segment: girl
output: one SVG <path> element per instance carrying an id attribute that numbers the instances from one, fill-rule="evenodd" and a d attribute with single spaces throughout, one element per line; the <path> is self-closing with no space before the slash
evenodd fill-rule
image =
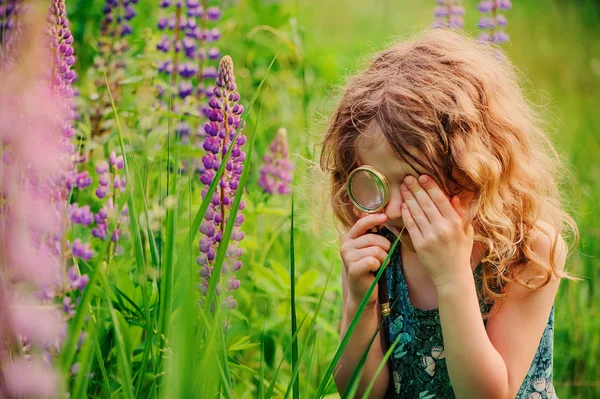
<path id="1" fill-rule="evenodd" d="M 543 130 L 541 123 L 521 91 L 515 69 L 496 46 L 476 42 L 460 33 L 438 29 L 425 32 L 411 41 L 399 43 L 375 56 L 369 66 L 350 81 L 330 122 L 323 144 L 321 167 L 331 173 L 332 203 L 336 218 L 342 223 L 341 255 L 342 261 L 343 311 L 341 332 L 343 336 L 397 235 L 400 240 L 385 272 L 391 309 L 381 336 L 369 348 L 358 390 L 361 396 L 372 378 L 376 378 L 371 397 L 418 398 L 557 398 L 552 382 L 554 300 L 561 278 L 576 279 L 563 270 L 567 255 L 580 239 L 576 223 L 563 209 L 565 200 L 557 188 L 569 174 Z M 347 194 L 347 179 L 354 168 L 367 165 L 379 171 L 389 182 L 390 196 L 381 212 L 367 215 L 356 211 Z M 379 312 L 377 286 L 336 367 L 335 382 L 341 393 L 383 318 Z M 375 373 L 388 348 L 387 342 L 397 343 L 382 373 Z M 563 237 L 570 230 L 576 242 L 568 248 Z M 382 235 L 370 233 L 374 226 L 385 226 Z"/>

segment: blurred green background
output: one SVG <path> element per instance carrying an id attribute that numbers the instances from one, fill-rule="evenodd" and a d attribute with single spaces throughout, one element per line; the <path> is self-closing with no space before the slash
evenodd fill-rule
<path id="1" fill-rule="evenodd" d="M 318 142 L 322 136 L 339 87 L 346 75 L 359 68 L 364 57 L 392 42 L 429 27 L 433 20 L 434 1 L 331 0 L 275 1 L 221 1 L 224 16 L 220 26 L 224 36 L 219 43 L 222 53 L 231 55 L 236 66 L 236 76 L 242 98 L 248 101 L 275 53 L 279 51 L 278 59 L 259 99 L 263 110 L 255 155 L 252 161 L 254 178 L 260 157 L 278 127 L 286 126 L 296 169 L 295 181 L 296 269 L 300 284 L 297 301 L 299 319 L 312 312 L 331 267 L 334 271 L 326 289 L 326 302 L 318 317 L 316 344 L 302 358 L 301 384 L 308 386 L 318 383 L 338 344 L 341 315 L 341 286 L 339 249 L 333 223 L 321 190 L 314 182 L 321 178 L 314 170 L 318 162 Z M 573 172 L 576 189 L 568 194 L 572 201 L 572 214 L 580 228 L 581 242 L 577 252 L 568 257 L 567 270 L 584 278 L 582 282 L 563 281 L 556 301 L 554 376 L 557 396 L 567 398 L 600 398 L 600 317 L 597 258 L 600 254 L 600 217 L 596 207 L 600 195 L 600 111 L 600 3 L 592 0 L 523 0 L 513 2 L 513 8 L 506 13 L 511 40 L 503 48 L 528 80 L 525 87 L 528 96 L 539 104 L 551 127 L 548 133 Z M 289 326 L 289 227 L 283 226 L 269 245 L 269 260 L 262 265 L 259 251 L 271 237 L 268 226 L 283 223 L 289 213 L 289 200 L 277 199 L 269 203 L 273 210 L 261 218 L 249 216 L 243 229 L 248 233 L 243 245 L 247 248 L 235 316 L 247 320 L 252 341 L 260 343 L 263 311 L 266 315 L 265 356 L 268 367 L 276 367 L 291 336 Z M 102 16 L 103 0 L 66 0 L 75 38 L 78 74 L 83 77 L 96 52 L 94 47 Z M 160 37 L 154 26 L 161 12 L 156 1 L 142 0 L 137 7 L 138 15 L 134 20 L 133 48 L 139 53 L 145 44 L 144 32 L 153 31 L 153 39 Z M 462 1 L 466 9 L 465 30 L 477 36 L 477 0 Z M 255 370 L 259 368 L 260 355 L 255 348 L 237 353 L 236 360 Z M 280 377 L 284 386 L 291 370 L 284 364 Z M 240 370 L 239 378 L 254 378 Z"/>

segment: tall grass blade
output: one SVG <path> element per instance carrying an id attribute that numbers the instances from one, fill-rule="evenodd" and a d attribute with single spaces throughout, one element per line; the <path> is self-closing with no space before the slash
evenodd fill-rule
<path id="1" fill-rule="evenodd" d="M 339 359 L 363 313 L 369 298 L 370 298 L 375 287 L 389 263 L 389 261 L 399 241 L 400 234 L 393 244 L 382 266 L 379 270 L 374 280 L 358 308 L 358 309 L 344 337 L 338 347 L 317 390 L 314 398 L 320 399 L 324 393 L 327 386 L 329 385 L 332 378 L 332 372 Z"/>
<path id="2" fill-rule="evenodd" d="M 290 299 L 291 303 L 291 329 L 292 336 L 295 335 L 297 327 L 296 322 L 295 283 L 295 261 L 294 238 L 294 196 L 292 191 L 291 206 L 291 219 L 290 242 L 290 268 L 291 270 L 290 275 L 291 297 Z M 298 359 L 298 342 L 296 339 L 292 344 L 292 373 L 296 376 L 299 368 Z M 294 399 L 299 399 L 299 379 L 294 378 L 293 385 Z"/>

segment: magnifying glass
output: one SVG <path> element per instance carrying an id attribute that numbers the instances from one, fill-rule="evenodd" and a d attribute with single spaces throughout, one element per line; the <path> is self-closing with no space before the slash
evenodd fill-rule
<path id="1" fill-rule="evenodd" d="M 389 201 L 390 193 L 390 188 L 388 180 L 383 174 L 373 167 L 368 165 L 364 165 L 357 168 L 350 173 L 347 183 L 347 190 L 350 198 L 355 207 L 364 212 L 369 214 L 376 213 L 383 209 Z M 390 311 L 387 285 L 384 278 L 380 278 L 378 282 L 378 297 L 381 309 L 381 314 L 385 316 L 389 315 Z M 372 233 L 379 233 L 379 228 L 376 227 L 371 230 Z"/>
<path id="2" fill-rule="evenodd" d="M 350 198 L 354 205 L 360 210 L 366 213 L 376 213 L 385 207 L 389 201 L 390 191 L 389 183 L 387 179 L 383 174 L 373 167 L 368 165 L 364 165 L 357 168 L 350 173 L 348 180 L 347 189 Z"/>

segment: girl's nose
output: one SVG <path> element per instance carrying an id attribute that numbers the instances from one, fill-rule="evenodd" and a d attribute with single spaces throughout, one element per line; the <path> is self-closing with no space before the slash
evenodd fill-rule
<path id="1" fill-rule="evenodd" d="M 388 216 L 388 220 L 396 221 L 401 220 L 402 216 L 401 209 L 402 203 L 403 205 L 404 200 L 401 194 L 399 187 L 396 189 L 391 189 L 390 198 L 388 203 L 384 209 L 384 213 Z"/>

